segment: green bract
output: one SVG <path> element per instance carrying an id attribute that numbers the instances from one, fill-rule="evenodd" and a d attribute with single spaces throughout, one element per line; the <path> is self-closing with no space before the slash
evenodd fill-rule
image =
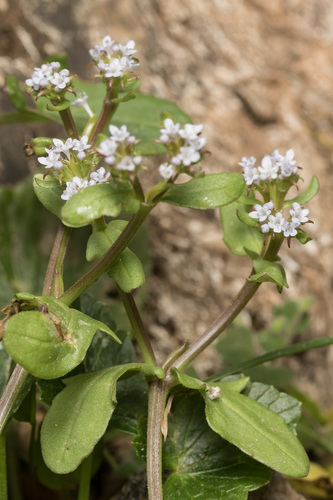
<path id="1" fill-rule="evenodd" d="M 37 377 L 48 379 L 60 377 L 68 373 L 82 362 L 94 335 L 97 330 L 104 331 L 115 340 L 120 342 L 114 332 L 101 322 L 93 319 L 79 311 L 68 307 L 53 297 L 36 297 L 26 294 L 17 294 L 17 298 L 27 303 L 32 307 L 37 307 L 41 310 L 29 310 L 20 312 L 9 319 L 5 327 L 4 340 L 6 349 L 12 358 L 32 374 Z"/>

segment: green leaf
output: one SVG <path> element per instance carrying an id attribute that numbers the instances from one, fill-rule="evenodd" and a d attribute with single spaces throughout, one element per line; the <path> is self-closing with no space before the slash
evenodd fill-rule
<path id="1" fill-rule="evenodd" d="M 14 106 L 16 108 L 20 111 L 25 111 L 27 104 L 23 93 L 20 88 L 18 80 L 16 77 L 7 74 L 6 79 L 6 84 L 5 89 L 8 96 L 11 102 Z"/>
<path id="2" fill-rule="evenodd" d="M 278 290 L 281 294 L 283 287 L 288 288 L 288 284 L 286 279 L 286 275 L 284 269 L 281 264 L 275 262 L 267 261 L 258 256 L 254 258 L 251 252 L 247 252 L 250 257 L 253 258 L 253 264 L 255 272 L 256 273 L 247 278 L 247 281 L 252 282 L 261 283 L 266 282 L 270 282 L 274 283 L 277 287 Z"/>
<path id="3" fill-rule="evenodd" d="M 140 261 L 132 251 L 126 248 L 115 262 L 109 268 L 108 273 L 115 281 L 121 289 L 127 293 L 143 284 L 145 280 L 145 276 L 143 267 Z M 105 229 L 106 230 L 93 232 L 88 241 L 86 254 L 88 262 L 96 258 L 101 258 L 109 249 L 121 234 L 127 225 L 127 221 L 117 220 L 110 222 Z"/>
<path id="4" fill-rule="evenodd" d="M 140 261 L 133 252 L 126 248 L 125 250 L 116 261 L 112 264 L 108 270 L 109 277 L 112 277 L 117 284 L 124 292 L 128 293 L 132 290 L 141 286 L 145 281 L 145 276 L 144 272 L 143 267 Z"/>
<path id="5" fill-rule="evenodd" d="M 203 401 L 197 393 L 193 395 L 182 395 L 174 398 L 171 414 L 169 420 L 169 429 L 168 438 L 163 450 L 164 468 L 171 472 L 164 486 L 163 500 L 208 500 L 247 500 L 248 492 L 258 489 L 270 480 L 270 470 L 250 458 L 218 436 L 209 427 L 205 419 Z"/>
<path id="6" fill-rule="evenodd" d="M 240 173 L 221 173 L 219 174 L 209 174 L 202 177 L 194 178 L 182 184 L 176 184 L 171 187 L 162 198 L 162 201 L 167 202 L 173 205 L 205 210 L 223 206 L 232 202 L 238 198 L 243 191 L 244 181 Z"/>
<path id="7" fill-rule="evenodd" d="M 62 210 L 62 219 L 67 226 L 74 227 L 79 227 L 84 226 L 103 216 L 109 216 L 114 217 L 118 216 L 124 206 L 129 205 L 138 209 L 140 203 L 136 200 L 133 188 L 129 182 L 115 182 L 111 184 L 101 184 L 88 187 L 71 198 L 64 206 Z"/>
<path id="8" fill-rule="evenodd" d="M 54 214 L 59 218 L 61 218 L 61 210 L 65 203 L 65 201 L 61 199 L 61 195 L 63 192 L 63 187 L 59 184 L 59 180 L 48 175 L 44 180 L 43 174 L 35 174 L 33 182 L 33 187 L 36 195 L 39 200 L 50 212 Z"/>
<path id="9" fill-rule="evenodd" d="M 301 403 L 293 397 L 283 392 L 280 392 L 275 388 L 262 383 L 254 382 L 249 384 L 245 391 L 245 395 L 263 405 L 282 417 L 290 429 L 296 434 L 296 427 L 301 417 Z"/>
<path id="10" fill-rule="evenodd" d="M 142 372 L 146 374 L 154 374 L 158 376 L 162 374 L 160 369 L 142 364 L 132 363 L 124 365 L 116 366 L 94 373 L 79 375 L 64 380 L 66 387 L 54 400 L 52 405 L 43 422 L 41 432 L 41 441 L 43 457 L 47 466 L 54 472 L 60 474 L 65 474 L 74 471 L 85 457 L 89 455 L 106 430 L 110 419 L 117 403 L 116 396 L 116 386 L 118 379 L 124 375 L 130 375 L 130 372 Z"/>
<path id="11" fill-rule="evenodd" d="M 4 340 L 6 349 L 14 360 L 30 372 L 34 376 L 46 379 L 51 379 L 60 377 L 71 371 L 82 362 L 93 337 L 97 330 L 103 331 L 110 335 L 115 341 L 120 342 L 115 333 L 102 323 L 92 319 L 79 311 L 68 307 L 53 297 L 35 297 L 29 294 L 17 294 L 17 298 L 45 310 L 44 312 L 36 311 L 23 311 L 11 317 L 5 327 Z"/>
<path id="12" fill-rule="evenodd" d="M 284 207 L 293 205 L 291 204 L 295 202 L 296 202 L 302 205 L 309 202 L 318 192 L 320 185 L 319 187 L 319 182 L 316 176 L 313 176 L 308 187 L 300 194 L 294 198 L 290 200 L 286 200 L 284 204 Z"/>
<path id="13" fill-rule="evenodd" d="M 217 399 L 211 400 L 207 393 L 202 392 L 206 405 L 206 417 L 211 428 L 222 437 L 239 448 L 244 452 L 260 462 L 283 474 L 293 477 L 303 477 L 307 475 L 309 468 L 309 461 L 304 449 L 293 433 L 286 424 L 283 418 L 261 404 L 243 395 L 225 388 Z"/>
<path id="14" fill-rule="evenodd" d="M 243 256 L 247 255 L 245 248 L 246 248 L 260 254 L 263 245 L 264 235 L 259 228 L 253 228 L 241 222 L 237 214 L 239 214 L 247 211 L 248 206 L 242 203 L 235 202 L 220 208 L 220 214 L 224 237 L 223 238 L 225 243 L 234 255 Z"/>

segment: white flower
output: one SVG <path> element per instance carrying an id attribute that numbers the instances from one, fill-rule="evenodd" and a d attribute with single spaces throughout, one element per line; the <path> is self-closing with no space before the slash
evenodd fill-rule
<path id="1" fill-rule="evenodd" d="M 174 165 L 166 163 L 162 163 L 159 168 L 159 172 L 162 178 L 166 181 L 167 181 L 171 178 L 175 171 L 175 169 Z"/>
<path id="2" fill-rule="evenodd" d="M 69 70 L 65 69 L 63 69 L 59 73 L 55 72 L 51 78 L 50 77 L 50 82 L 55 86 L 54 89 L 57 92 L 66 88 L 66 87 L 70 82 Z"/>
<path id="3" fill-rule="evenodd" d="M 301 225 L 301 224 L 305 223 L 309 220 L 307 216 L 309 213 L 309 209 L 302 209 L 299 203 L 295 202 L 292 205 L 292 209 L 290 210 L 290 214 L 292 217 L 292 222 L 295 224 Z"/>
<path id="4" fill-rule="evenodd" d="M 111 135 L 111 139 L 114 141 L 119 142 L 119 143 L 129 139 L 130 135 L 130 134 L 127 129 L 126 125 L 122 125 L 119 129 L 118 127 L 114 125 L 109 125 L 109 130 Z"/>
<path id="5" fill-rule="evenodd" d="M 205 137 L 196 137 L 196 138 L 188 140 L 189 145 L 195 149 L 195 150 L 199 150 L 206 145 L 207 141 Z"/>
<path id="6" fill-rule="evenodd" d="M 71 180 L 73 181 L 69 182 L 66 182 L 66 188 L 62 194 L 61 197 L 63 200 L 68 201 L 72 196 L 76 194 L 81 190 L 93 184 L 90 184 L 88 180 L 82 179 L 76 176 Z"/>
<path id="7" fill-rule="evenodd" d="M 261 227 L 262 234 L 263 233 L 268 233 L 270 229 L 269 225 L 267 224 L 263 224 Z"/>
<path id="8" fill-rule="evenodd" d="M 100 60 L 97 66 L 103 72 L 105 77 L 107 78 L 118 77 L 122 77 L 126 68 L 126 60 L 122 59 L 114 58 L 108 63 L 107 64 L 104 60 Z"/>
<path id="9" fill-rule="evenodd" d="M 173 138 L 177 136 L 179 131 L 180 125 L 179 123 L 174 123 L 172 119 L 168 118 L 167 117 L 164 121 L 164 128 L 161 128 L 160 131 L 161 132 L 160 141 L 164 143 L 168 142 L 170 138 Z"/>
<path id="10" fill-rule="evenodd" d="M 104 167 L 100 167 L 96 172 L 92 172 L 90 175 L 90 179 L 96 183 L 99 184 L 107 182 L 110 176 L 110 172 L 106 172 Z"/>
<path id="11" fill-rule="evenodd" d="M 201 132 L 203 128 L 202 124 L 195 125 L 191 124 L 185 124 L 183 129 L 179 130 L 179 136 L 188 141 L 193 140 L 195 140 L 197 137 Z"/>
<path id="12" fill-rule="evenodd" d="M 282 224 L 283 235 L 286 237 L 290 237 L 296 236 L 297 232 L 296 228 L 299 226 L 297 225 L 292 222 L 284 221 L 283 226 Z"/>
<path id="13" fill-rule="evenodd" d="M 87 144 L 88 140 L 88 136 L 86 135 L 84 135 L 80 140 L 76 139 L 73 139 L 73 150 L 78 151 L 77 157 L 79 158 L 77 159 L 83 160 L 84 159 L 86 155 L 84 151 L 90 147 L 90 146 L 91 145 Z"/>
<path id="14" fill-rule="evenodd" d="M 73 140 L 70 138 L 67 139 L 65 143 L 62 140 L 55 138 L 53 140 L 54 147 L 53 150 L 58 153 L 64 153 L 69 160 L 70 156 L 69 150 L 73 148 Z"/>
<path id="15" fill-rule="evenodd" d="M 194 148 L 190 146 L 191 147 L 181 147 L 180 149 L 180 153 L 178 156 L 184 166 L 188 166 L 200 160 L 200 154 Z"/>
<path id="16" fill-rule="evenodd" d="M 257 182 L 259 178 L 258 170 L 256 167 L 250 168 L 252 167 L 244 167 L 244 169 L 243 176 L 246 183 L 246 184 L 250 186 L 252 184 Z"/>
<path id="17" fill-rule="evenodd" d="M 260 173 L 260 180 L 272 179 L 276 179 L 278 175 L 278 172 L 279 168 L 274 162 L 270 156 L 265 156 L 262 160 L 261 164 L 262 165 L 258 167 L 258 169 Z"/>
<path id="18" fill-rule="evenodd" d="M 119 170 L 123 170 L 134 171 L 136 166 L 131 156 L 126 156 L 117 164 L 116 168 Z"/>
<path id="19" fill-rule="evenodd" d="M 275 216 L 273 215 L 269 215 L 268 220 L 269 220 L 268 225 L 275 233 L 281 233 L 285 220 L 283 217 L 281 212 L 278 212 Z"/>
<path id="20" fill-rule="evenodd" d="M 125 45 L 121 43 L 117 44 L 112 49 L 116 52 L 121 52 L 123 56 L 131 56 L 137 52 L 137 50 L 135 50 L 135 41 L 131 40 Z"/>
<path id="21" fill-rule="evenodd" d="M 87 113 L 89 117 L 93 117 L 93 113 L 87 101 L 88 99 L 88 94 L 87 96 L 86 92 L 83 92 L 78 94 L 77 99 L 74 100 L 71 104 L 72 106 L 77 107 L 83 107 L 84 109 Z"/>
<path id="22" fill-rule="evenodd" d="M 271 213 L 271 211 L 274 207 L 274 205 L 272 201 L 268 202 L 263 205 L 259 205 L 259 204 L 254 205 L 255 210 L 249 213 L 250 218 L 257 218 L 260 222 L 264 222 Z"/>
<path id="23" fill-rule="evenodd" d="M 278 166 L 279 164 L 280 172 L 280 176 L 278 176 L 282 179 L 286 177 L 290 177 L 291 175 L 296 174 L 298 170 L 296 165 L 296 161 L 294 159 L 293 161 L 294 156 L 294 152 L 293 149 L 289 149 L 284 157 L 281 154 L 277 161 Z"/>
<path id="24" fill-rule="evenodd" d="M 48 154 L 48 156 L 46 157 L 38 157 L 38 161 L 47 168 L 51 168 L 60 169 L 64 166 L 61 160 L 60 153 L 59 153 L 52 149 L 49 149 L 45 148 L 45 150 Z"/>
<path id="25" fill-rule="evenodd" d="M 256 162 L 256 158 L 252 157 L 242 157 L 242 161 L 238 163 L 241 166 L 245 169 L 249 168 L 253 168 Z"/>
<path id="26" fill-rule="evenodd" d="M 66 182 L 66 188 L 63 192 L 60 198 L 66 201 L 67 201 L 74 195 L 78 192 L 76 183 L 72 182 Z"/>
<path id="27" fill-rule="evenodd" d="M 114 163 L 115 161 L 115 157 L 114 155 L 116 151 L 118 146 L 117 142 L 116 142 L 110 138 L 101 142 L 101 143 L 97 151 L 104 156 L 105 156 L 105 162 L 110 165 Z"/>

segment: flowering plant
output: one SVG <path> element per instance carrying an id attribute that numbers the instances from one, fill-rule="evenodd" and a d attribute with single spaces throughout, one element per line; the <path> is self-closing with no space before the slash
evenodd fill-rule
<path id="1" fill-rule="evenodd" d="M 28 108 L 17 81 L 9 76 L 6 90 L 18 111 L 16 121 L 51 120 L 59 113 L 67 138 L 34 138 L 26 146 L 27 154 L 37 156 L 37 163 L 45 169 L 34 176 L 34 190 L 41 203 L 59 219 L 59 227 L 47 269 L 41 295 L 19 291 L 5 309 L 1 327 L 6 363 L 17 363 L 0 400 L 0 429 L 3 437 L 8 423 L 28 398 L 33 414 L 37 396 L 44 406 L 40 434 L 41 454 L 35 466 L 45 482 L 72 489 L 78 484 L 80 500 L 88 499 L 90 479 L 102 459 L 99 443 L 115 430 L 134 434 L 133 444 L 139 457 L 147 461 L 148 498 L 152 500 L 207 497 L 240 500 L 269 481 L 272 469 L 293 477 L 306 476 L 308 469 L 308 457 L 294 433 L 300 410 L 296 400 L 274 390 L 274 404 L 260 396 L 271 388 L 262 385 L 261 390 L 242 373 L 242 366 L 215 374 L 207 380 L 201 380 L 184 372 L 185 368 L 220 335 L 246 305 L 263 282 L 273 282 L 280 292 L 287 283 L 283 266 L 278 262 L 278 251 L 286 238 L 289 245 L 292 237 L 305 244 L 310 238 L 301 227 L 309 221 L 309 211 L 304 206 L 318 191 L 318 182 L 315 177 L 304 192 L 288 200 L 285 195 L 301 180 L 292 149 L 283 156 L 277 150 L 263 158 L 261 166 L 257 168 L 253 157 L 241 159 L 242 172 L 206 174 L 201 169 L 206 143 L 201 124 L 195 125 L 177 106 L 137 92 L 137 66 L 135 43 L 119 44 L 107 36 L 89 52 L 105 95 L 97 113 L 90 101 L 94 100 L 93 86 L 81 82 L 58 61 L 46 62 L 26 80 L 27 90 L 37 103 L 37 109 Z M 220 209 L 225 241 L 233 253 L 249 257 L 253 262 L 253 270 L 226 310 L 191 344 L 185 342 L 158 364 L 154 349 L 136 304 L 133 291 L 145 282 L 144 269 L 138 257 L 128 247 L 150 212 L 160 202 L 197 209 Z M 109 308 L 84 292 L 105 273 L 114 280 L 140 354 L 138 362 L 129 335 L 118 330 Z M 86 247 L 86 259 L 95 263 L 68 288 L 64 287 L 63 266 L 72 229 L 85 226 L 92 228 Z M 158 169 L 160 180 L 145 192 L 142 181 L 147 172 L 145 156 L 164 153 Z M 156 116 L 149 125 L 142 117 L 148 109 Z M 190 176 L 190 181 L 176 183 L 181 173 Z M 1 498 L 6 498 L 7 487 L 4 479 Z M 1 453 L 1 467 L 5 469 L 5 454 Z M 162 468 L 168 475 L 162 487 Z M 47 101 L 46 109 L 39 105 L 40 100 Z M 127 106 L 132 106 L 133 112 L 126 114 Z M 290 355 L 287 348 L 278 355 Z M 299 352 L 311 346 L 302 344 Z M 32 444 L 37 440 L 33 431 Z"/>

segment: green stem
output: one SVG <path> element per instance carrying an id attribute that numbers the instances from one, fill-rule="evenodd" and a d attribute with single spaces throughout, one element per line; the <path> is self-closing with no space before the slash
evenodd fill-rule
<path id="1" fill-rule="evenodd" d="M 6 444 L 6 433 L 3 433 L 0 437 L 0 500 L 7 500 L 8 496 L 7 481 L 7 467 Z"/>
<path id="2" fill-rule="evenodd" d="M 143 361 L 153 366 L 157 366 L 155 356 L 148 335 L 137 307 L 132 293 L 127 293 L 122 290 L 118 286 L 118 292 L 123 304 L 132 327 L 134 336 L 137 343 L 141 352 Z"/>
<path id="3" fill-rule="evenodd" d="M 80 469 L 80 478 L 79 489 L 78 500 L 89 500 L 90 496 L 90 482 L 91 478 L 92 458 L 92 454 L 93 456 L 92 452 L 82 463 Z"/>
<path id="4" fill-rule="evenodd" d="M 2 435 L 3 431 L 11 413 L 11 410 L 25 382 L 29 372 L 19 365 L 16 365 L 5 389 L 0 400 L 0 435 Z"/>
<path id="5" fill-rule="evenodd" d="M 161 430 L 164 414 L 165 405 L 168 393 L 167 387 L 163 381 L 157 381 L 155 380 L 149 384 L 148 417 L 147 442 L 147 473 L 148 495 L 148 500 L 163 500 L 162 471 L 162 434 Z"/>
<path id="6" fill-rule="evenodd" d="M 68 137 L 73 138 L 79 139 L 79 134 L 70 109 L 71 108 L 66 108 L 66 109 L 59 111 L 60 116 L 61 118 Z"/>
<path id="7" fill-rule="evenodd" d="M 89 138 L 89 143 L 94 146 L 98 135 L 103 132 L 105 127 L 112 117 L 117 109 L 118 105 L 119 104 L 111 102 L 111 100 L 117 98 L 119 91 L 119 86 L 112 87 L 112 82 L 110 87 L 108 87 L 106 95 L 103 104 L 101 112 L 95 124 L 91 130 Z"/>
<path id="8" fill-rule="evenodd" d="M 54 243 L 45 277 L 43 289 L 43 295 L 58 297 L 63 293 L 63 264 L 71 232 L 71 228 L 67 227 L 60 223 Z"/>
<path id="9" fill-rule="evenodd" d="M 137 213 L 131 218 L 123 232 L 102 258 L 93 265 L 87 273 L 86 273 L 59 298 L 64 304 L 69 305 L 94 283 L 110 266 L 120 255 L 127 246 L 142 224 L 152 209 L 154 205 L 149 206 L 143 205 Z"/>
<path id="10" fill-rule="evenodd" d="M 190 363 L 205 349 L 227 328 L 239 313 L 242 310 L 257 291 L 261 283 L 254 283 L 246 281 L 239 293 L 234 298 L 226 309 L 211 325 L 196 341 L 192 342 L 187 350 L 179 357 L 175 361 L 172 366 L 182 370 Z"/>

